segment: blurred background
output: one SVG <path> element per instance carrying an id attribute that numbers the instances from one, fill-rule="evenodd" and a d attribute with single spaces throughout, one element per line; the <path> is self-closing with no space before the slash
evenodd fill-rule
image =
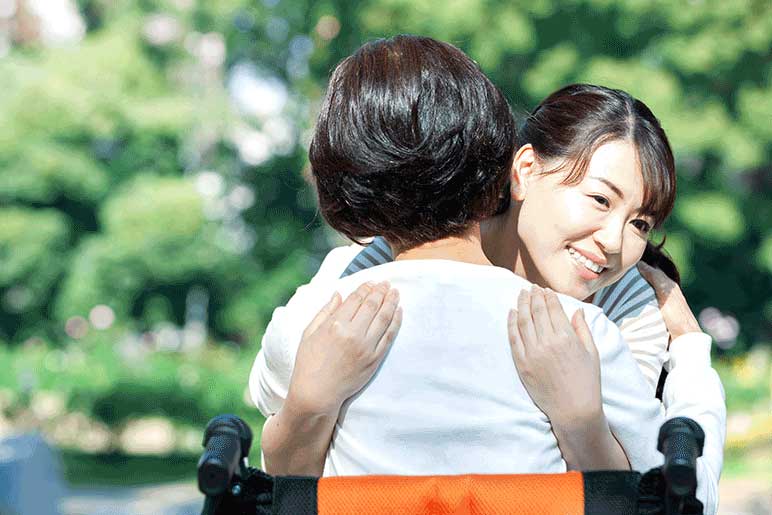
<path id="1" fill-rule="evenodd" d="M 336 63 L 368 39 L 408 32 L 450 41 L 471 55 L 523 114 L 558 86 L 581 80 L 625 89 L 645 101 L 662 121 L 677 155 L 680 196 L 666 228 L 666 249 L 680 266 L 687 296 L 704 329 L 714 337 L 714 361 L 726 388 L 729 417 L 722 513 L 762 513 L 772 509 L 772 369 L 772 4 L 766 0 L 420 0 L 214 0 L 0 0 L 0 437 L 39 432 L 48 443 L 64 477 L 62 509 L 67 513 L 98 513 L 101 501 L 117 503 L 133 513 L 173 513 L 172 508 L 141 504 L 151 498 L 175 501 L 180 513 L 195 513 L 198 506 L 193 480 L 204 424 L 223 411 L 241 414 L 258 432 L 262 420 L 246 394 L 248 372 L 271 312 L 311 277 L 327 250 L 341 240 L 323 226 L 304 175 L 309 134 L 329 73 Z"/>

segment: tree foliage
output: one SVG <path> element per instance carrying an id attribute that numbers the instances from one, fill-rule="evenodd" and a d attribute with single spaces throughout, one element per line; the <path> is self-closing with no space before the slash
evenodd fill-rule
<path id="1" fill-rule="evenodd" d="M 675 212 L 666 225 L 667 248 L 683 271 L 687 295 L 698 312 L 711 305 L 740 320 L 740 348 L 771 339 L 772 309 L 772 3 L 762 0 L 676 2 L 628 0 L 425 0 L 311 1 L 307 0 L 135 1 L 80 0 L 79 7 L 90 28 L 81 44 L 63 48 L 19 47 L 0 61 L 0 218 L 0 337 L 17 342 L 41 333 L 61 339 L 63 322 L 73 315 L 86 316 L 93 305 L 109 304 L 122 322 L 148 327 L 154 298 L 167 299 L 166 316 L 182 324 L 189 289 L 202 286 L 210 293 L 208 325 L 215 336 L 254 340 L 273 307 L 308 277 L 327 242 L 303 176 L 305 137 L 331 68 L 366 40 L 401 33 L 418 33 L 452 42 L 470 54 L 502 89 L 520 115 L 563 83 L 586 81 L 624 89 L 646 102 L 662 121 L 677 155 L 679 195 Z M 262 85 L 275 84 L 280 97 L 260 89 L 247 90 L 250 95 L 268 95 L 248 109 L 241 108 L 233 87 L 235 70 L 248 70 Z M 161 41 L 148 33 L 165 22 L 174 34 Z M 270 140 L 271 156 L 256 156 L 254 144 Z M 252 192 L 254 201 L 228 205 L 245 188 Z M 225 60 L 207 65 L 216 54 L 221 43 Z M 214 194 L 202 188 L 212 177 L 216 176 Z"/>

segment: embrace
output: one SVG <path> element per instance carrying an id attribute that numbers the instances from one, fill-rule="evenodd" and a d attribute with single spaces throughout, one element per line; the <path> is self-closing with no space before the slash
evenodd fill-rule
<path id="1" fill-rule="evenodd" d="M 267 419 L 261 441 L 266 472 L 279 475 L 449 474 L 561 472 L 570 469 L 629 469 L 645 471 L 662 463 L 656 448 L 657 429 L 669 417 L 690 416 L 706 433 L 704 453 L 698 461 L 698 496 L 709 513 L 716 513 L 726 420 L 723 388 L 710 363 L 711 338 L 702 332 L 682 295 L 676 266 L 648 239 L 651 230 L 660 227 L 675 204 L 675 164 L 666 134 L 647 105 L 622 91 L 586 84 L 568 85 L 545 98 L 523 121 L 516 121 L 505 98 L 469 57 L 452 45 L 423 37 L 398 36 L 365 44 L 334 69 L 308 153 L 321 211 L 329 225 L 358 244 L 332 249 L 314 278 L 273 314 L 249 378 L 252 397 Z"/>

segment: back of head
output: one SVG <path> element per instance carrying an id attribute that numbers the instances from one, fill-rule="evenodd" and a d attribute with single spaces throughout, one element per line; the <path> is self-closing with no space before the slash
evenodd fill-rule
<path id="1" fill-rule="evenodd" d="M 473 224 L 492 214 L 505 187 L 515 149 L 515 124 L 506 99 L 471 59 L 454 46 L 428 38 L 403 35 L 367 43 L 339 64 L 332 75 L 310 147 L 309 156 L 322 214 L 332 227 L 354 240 L 380 234 L 393 244 L 405 248 L 463 233 Z"/>

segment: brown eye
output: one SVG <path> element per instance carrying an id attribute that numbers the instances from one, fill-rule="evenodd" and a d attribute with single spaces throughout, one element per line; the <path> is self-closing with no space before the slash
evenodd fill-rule
<path id="1" fill-rule="evenodd" d="M 633 220 L 632 223 L 636 228 L 645 233 L 648 233 L 651 229 L 651 227 L 649 223 L 643 220 Z"/>
<path id="2" fill-rule="evenodd" d="M 610 203 L 607 198 L 604 197 L 600 195 L 592 195 L 592 198 L 599 204 L 605 206 L 603 207 L 607 207 L 611 204 Z"/>

